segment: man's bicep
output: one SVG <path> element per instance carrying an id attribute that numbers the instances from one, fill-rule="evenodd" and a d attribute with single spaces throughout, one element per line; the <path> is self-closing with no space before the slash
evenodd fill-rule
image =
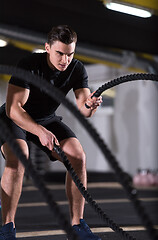
<path id="1" fill-rule="evenodd" d="M 22 107 L 26 102 L 29 96 L 29 94 L 30 90 L 25 88 L 20 87 L 12 84 L 8 84 L 7 98 L 6 100 L 7 110 L 8 112 L 12 105 L 13 106 L 20 106 Z"/>

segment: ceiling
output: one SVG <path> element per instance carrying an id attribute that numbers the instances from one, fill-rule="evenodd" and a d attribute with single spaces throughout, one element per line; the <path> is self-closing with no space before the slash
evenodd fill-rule
<path id="1" fill-rule="evenodd" d="M 139 5 L 144 7 L 148 7 L 153 10 L 153 16 L 150 18 L 141 18 L 112 11 L 105 8 L 102 0 L 29 0 L 25 1 L 19 0 L 1 0 L 0 5 L 0 36 L 7 37 L 11 43 L 6 47 L 0 49 L 0 63 L 14 65 L 19 58 L 28 53 L 29 48 L 38 45 L 42 45 L 45 41 L 47 32 L 51 29 L 52 26 L 60 24 L 67 24 L 72 26 L 78 35 L 78 54 L 85 56 L 87 49 L 91 52 L 91 58 L 97 51 L 98 55 L 95 59 L 105 52 L 106 53 L 115 53 L 115 56 L 123 52 L 133 52 L 137 54 L 146 54 L 152 56 L 158 55 L 158 8 L 157 0 L 122 0 L 122 1 Z"/>

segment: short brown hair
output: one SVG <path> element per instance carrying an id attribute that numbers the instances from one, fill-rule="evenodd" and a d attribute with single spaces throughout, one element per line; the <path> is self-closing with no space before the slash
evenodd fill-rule
<path id="1" fill-rule="evenodd" d="M 66 44 L 71 44 L 73 42 L 77 42 L 77 35 L 76 33 L 70 26 L 66 25 L 61 25 L 53 27 L 49 33 L 48 34 L 47 42 L 51 45 L 56 41 L 60 41 Z"/>

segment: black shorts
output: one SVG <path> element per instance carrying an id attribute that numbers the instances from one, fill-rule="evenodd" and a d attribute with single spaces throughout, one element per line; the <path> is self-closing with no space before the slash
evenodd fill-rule
<path id="1" fill-rule="evenodd" d="M 42 145 L 40 142 L 38 137 L 24 130 L 18 126 L 10 119 L 4 114 L 3 113 L 0 117 L 5 123 L 13 135 L 15 139 L 22 139 L 26 141 L 27 142 L 29 141 L 34 143 L 37 146 L 43 151 L 47 154 L 51 161 L 55 161 L 56 159 L 52 157 L 51 151 L 46 147 L 42 146 Z M 54 117 L 46 121 L 44 121 L 41 123 L 40 124 L 42 125 L 54 134 L 58 140 L 60 142 L 65 139 L 72 137 L 75 137 L 76 139 L 76 136 L 72 130 L 65 124 L 62 121 L 62 117 L 56 116 L 54 116 Z M 3 141 L 0 137 L 0 148 L 6 141 L 7 143 L 7 139 L 3 139 Z"/>

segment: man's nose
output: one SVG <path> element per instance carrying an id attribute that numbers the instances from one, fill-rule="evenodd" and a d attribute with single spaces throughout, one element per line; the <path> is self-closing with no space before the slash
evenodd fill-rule
<path id="1" fill-rule="evenodd" d="M 65 53 L 62 58 L 62 61 L 65 63 L 67 63 L 68 59 L 68 57 Z"/>

